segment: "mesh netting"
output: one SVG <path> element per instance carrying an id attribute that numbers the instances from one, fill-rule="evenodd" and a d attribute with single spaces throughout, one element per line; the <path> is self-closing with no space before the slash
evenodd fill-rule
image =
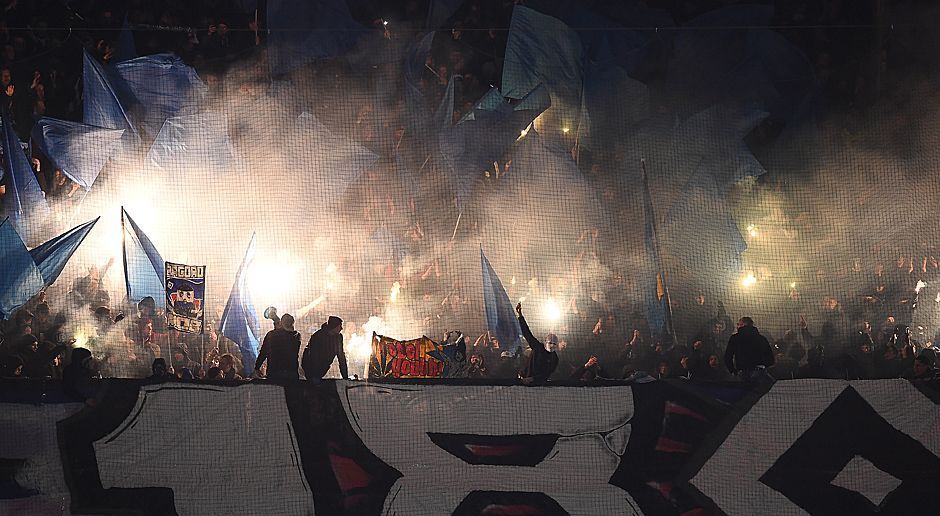
<path id="1" fill-rule="evenodd" d="M 15 81 L 24 81 L 36 66 L 49 97 L 48 106 L 24 115 L 18 99 L 4 113 L 7 156 L 17 134 L 38 161 L 38 174 L 6 159 L 4 210 L 29 249 L 89 220 L 101 217 L 44 296 L 51 315 L 34 324 L 44 341 L 88 347 L 108 376 L 146 376 L 152 359 L 182 347 L 188 356 L 172 360 L 206 370 L 228 351 L 242 364 L 247 347 L 217 334 L 227 303 L 259 339 L 271 326 L 260 314 L 267 305 L 293 315 L 304 340 L 332 315 L 342 316 L 351 372 L 365 374 L 373 332 L 403 340 L 458 331 L 488 347 L 498 321 L 488 320 L 480 252 L 484 253 L 513 304 L 521 302 L 535 334 L 557 334 L 574 365 L 595 354 L 620 378 L 622 349 L 637 328 L 644 343 L 686 346 L 700 338 L 719 355 L 739 316 L 750 315 L 765 333 L 789 346 L 804 317 L 810 336 L 823 336 L 831 354 L 855 350 L 857 333 L 868 320 L 875 343 L 887 345 L 905 337 L 896 324 L 910 325 L 919 344 L 933 342 L 938 311 L 935 188 L 936 92 L 925 72 L 936 67 L 934 50 L 924 50 L 920 23 L 886 36 L 888 21 L 909 22 L 924 13 L 912 9 L 866 15 L 853 26 L 853 15 L 737 7 L 697 13 L 641 8 L 573 14 L 548 2 L 531 7 L 475 3 L 429 17 L 411 4 L 384 13 L 359 6 L 335 10 L 289 2 L 267 2 L 261 9 L 230 16 L 230 32 L 192 30 L 182 13 L 158 28 L 139 6 L 109 31 L 91 26 L 49 31 L 65 45 L 12 66 Z M 178 334 L 165 328 L 162 262 L 205 266 L 204 334 Z M 156 300 L 157 314 L 140 316 L 137 303 L 148 294 Z M 806 27 L 799 16 L 822 16 L 820 26 Z M 16 292 L 24 283 L 19 276 L 3 287 Z M 491 360 L 518 344 L 503 342 Z"/>

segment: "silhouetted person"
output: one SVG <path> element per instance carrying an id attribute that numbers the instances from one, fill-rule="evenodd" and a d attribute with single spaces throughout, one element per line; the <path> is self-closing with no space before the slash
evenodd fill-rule
<path id="1" fill-rule="evenodd" d="M 63 386 L 65 391 L 74 398 L 84 401 L 89 405 L 94 406 L 97 393 L 97 388 L 92 380 L 98 376 L 93 356 L 89 350 L 84 348 L 73 348 L 70 362 L 63 372 Z"/>
<path id="2" fill-rule="evenodd" d="M 304 351 L 302 362 L 304 373 L 308 380 L 322 379 L 329 369 L 335 357 L 338 361 L 340 372 L 343 379 L 349 379 L 346 356 L 343 348 L 342 319 L 335 316 L 330 316 L 327 322 L 323 323 L 320 328 L 310 338 L 307 346 Z"/>
<path id="3" fill-rule="evenodd" d="M 522 373 L 522 380 L 525 385 L 535 385 L 545 383 L 558 366 L 559 360 L 557 353 L 553 351 L 548 351 L 544 344 L 535 338 L 528 326 L 522 313 L 521 302 L 515 307 L 523 336 L 527 342 L 531 350 L 531 354 L 527 364 Z"/>
<path id="4" fill-rule="evenodd" d="M 725 364 L 730 372 L 745 381 L 755 381 L 764 373 L 766 368 L 772 366 L 775 362 L 773 351 L 767 339 L 761 335 L 750 317 L 742 317 L 737 324 L 738 331 L 730 337 L 725 354 Z"/>
<path id="5" fill-rule="evenodd" d="M 294 330 L 294 318 L 289 314 L 284 314 L 279 320 L 275 328 L 267 333 L 262 344 L 255 366 L 255 372 L 259 371 L 266 359 L 268 362 L 267 375 L 269 379 L 283 380 L 298 379 L 298 357 L 300 349 L 300 334 Z"/>

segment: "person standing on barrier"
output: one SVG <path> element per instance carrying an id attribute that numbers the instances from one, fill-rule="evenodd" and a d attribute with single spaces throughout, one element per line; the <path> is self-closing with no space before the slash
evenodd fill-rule
<path id="1" fill-rule="evenodd" d="M 339 317 L 330 316 L 327 322 L 323 323 L 320 328 L 311 337 L 303 353 L 302 364 L 305 376 L 309 380 L 320 380 L 329 370 L 335 357 L 338 361 L 340 372 L 343 379 L 349 379 L 346 357 L 343 346 L 343 336 L 341 332 L 343 328 L 343 321 Z"/>
<path id="2" fill-rule="evenodd" d="M 521 374 L 523 384 L 528 385 L 537 385 L 545 383 L 558 366 L 559 360 L 557 353 L 553 351 L 549 351 L 544 344 L 535 338 L 528 326 L 523 316 L 521 303 L 516 305 L 516 310 L 522 333 L 531 350 L 531 354 L 525 368 Z"/>
<path id="3" fill-rule="evenodd" d="M 279 320 L 275 328 L 267 333 L 260 349 L 255 365 L 255 373 L 259 372 L 264 362 L 268 360 L 267 378 L 274 380 L 290 380 L 299 378 L 298 369 L 298 357 L 300 349 L 300 334 L 294 330 L 294 318 L 289 314 L 284 314 Z"/>
<path id="4" fill-rule="evenodd" d="M 737 332 L 730 337 L 725 354 L 725 364 L 730 372 L 746 382 L 755 382 L 762 378 L 767 378 L 766 369 L 775 363 L 773 352 L 768 340 L 760 334 L 753 321 L 750 317 L 742 317 L 737 323 Z"/>

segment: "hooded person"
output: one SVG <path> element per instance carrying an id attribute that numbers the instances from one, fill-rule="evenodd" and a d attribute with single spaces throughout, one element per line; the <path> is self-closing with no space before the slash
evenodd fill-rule
<path id="1" fill-rule="evenodd" d="M 97 394 L 97 387 L 92 380 L 99 377 L 97 371 L 94 358 L 89 350 L 85 348 L 74 348 L 71 353 L 70 364 L 63 370 L 63 386 L 66 393 L 76 399 L 84 401 L 88 404 L 94 406 L 94 399 Z"/>
<path id="2" fill-rule="evenodd" d="M 527 385 L 536 385 L 545 383 L 558 366 L 559 360 L 557 353 L 549 350 L 544 344 L 536 339 L 529 328 L 522 313 L 522 307 L 520 302 L 516 307 L 516 310 L 522 333 L 531 350 L 526 367 L 522 371 L 521 375 L 523 383 Z"/>
<path id="3" fill-rule="evenodd" d="M 341 332 L 343 328 L 343 321 L 339 317 L 330 316 L 327 322 L 323 323 L 320 328 L 310 338 L 303 355 L 302 363 L 305 376 L 309 380 L 322 379 L 332 365 L 334 358 L 338 360 L 340 372 L 343 379 L 349 379 L 346 355 L 343 348 L 343 336 Z"/>
<path id="4" fill-rule="evenodd" d="M 264 362 L 268 360 L 267 378 L 275 380 L 290 380 L 299 378 L 298 369 L 298 357 L 300 349 L 300 334 L 294 330 L 294 318 L 289 314 L 283 314 L 275 328 L 266 334 L 259 352 L 255 365 L 255 370 L 258 374 Z"/>
<path id="5" fill-rule="evenodd" d="M 173 370 L 179 373 L 183 369 L 189 369 L 193 374 L 198 376 L 201 370 L 200 365 L 189 357 L 186 347 L 182 343 L 173 348 L 171 358 Z"/>

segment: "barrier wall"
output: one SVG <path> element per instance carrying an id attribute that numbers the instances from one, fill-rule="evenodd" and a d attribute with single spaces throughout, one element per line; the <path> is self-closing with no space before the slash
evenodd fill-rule
<path id="1" fill-rule="evenodd" d="M 663 381 L 649 384 L 533 387 L 471 384 L 387 384 L 347 381 L 279 385 L 257 382 L 234 386 L 113 380 L 102 383 L 101 401 L 95 408 L 64 402 L 56 384 L 0 383 L 0 462 L 5 465 L 0 484 L 0 514 L 552 514 L 935 514 L 934 492 L 940 478 L 940 413 L 935 392 L 904 380 L 863 381 L 809 380 L 785 381 L 753 391 L 734 385 Z"/>

